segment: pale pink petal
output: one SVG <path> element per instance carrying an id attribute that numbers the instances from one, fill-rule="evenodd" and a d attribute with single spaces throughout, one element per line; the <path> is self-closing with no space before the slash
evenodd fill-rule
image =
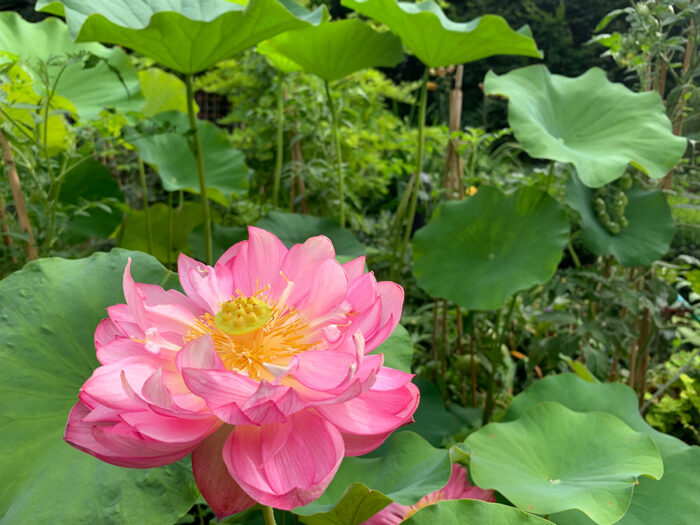
<path id="1" fill-rule="evenodd" d="M 339 432 L 316 413 L 306 410 L 296 414 L 283 424 L 256 426 L 237 426 L 225 444 L 223 454 L 228 470 L 241 487 L 259 503 L 281 509 L 289 510 L 317 499 L 325 489 L 337 470 L 344 455 L 343 441 Z M 286 430 L 284 443 L 271 436 Z M 280 427 L 290 426 L 287 430 Z"/>
<path id="2" fill-rule="evenodd" d="M 127 304 L 116 304 L 106 308 L 110 319 L 121 333 L 133 339 L 144 340 L 146 331 L 140 327 L 132 315 Z"/>
<path id="3" fill-rule="evenodd" d="M 141 390 L 141 397 L 148 403 L 151 410 L 159 414 L 188 418 L 197 417 L 209 411 L 203 399 L 191 393 L 179 374 L 168 374 L 170 386 L 166 383 L 162 369 L 158 369 L 144 383 Z"/>
<path id="4" fill-rule="evenodd" d="M 377 391 L 372 388 L 355 398 L 341 404 L 317 406 L 317 410 L 343 433 L 348 434 L 355 434 L 363 436 L 384 434 L 390 432 L 403 425 L 411 422 L 411 416 L 418 404 L 419 394 L 417 387 L 410 382 L 398 389 Z"/>
<path id="5" fill-rule="evenodd" d="M 175 363 L 179 370 L 186 368 L 209 369 L 213 370 L 217 369 L 221 370 L 226 369 L 216 351 L 213 340 L 209 334 L 195 339 L 194 339 L 185 344 L 175 357 Z"/>
<path id="6" fill-rule="evenodd" d="M 334 260 L 326 260 L 319 265 L 316 271 L 309 280 L 301 283 L 295 283 L 294 294 L 302 294 L 300 299 L 289 301 L 303 312 L 306 317 L 313 320 L 325 316 L 340 306 L 343 302 L 347 294 L 347 278 L 340 264 Z"/>
<path id="7" fill-rule="evenodd" d="M 114 323 L 111 319 L 102 319 L 95 330 L 94 340 L 96 347 L 108 344 L 110 342 L 119 336 L 125 336 Z"/>
<path id="8" fill-rule="evenodd" d="M 366 260 L 365 256 L 361 256 L 357 258 L 347 262 L 342 265 L 343 269 L 346 274 L 348 279 L 348 283 L 351 284 L 358 278 L 364 274 Z"/>
<path id="9" fill-rule="evenodd" d="M 288 250 L 273 234 L 259 228 L 248 226 L 249 240 L 246 245 L 241 246 L 233 262 L 232 268 L 234 285 L 243 295 L 250 296 L 269 285 L 274 285 L 280 275 L 281 264 Z"/>
<path id="10" fill-rule="evenodd" d="M 218 272 L 205 264 L 188 257 L 181 253 L 178 258 L 178 273 L 182 287 L 188 297 L 200 307 L 208 312 L 215 313 L 219 310 L 219 305 L 224 302 L 230 299 L 231 293 L 230 285 L 223 287 L 219 285 Z"/>
<path id="11" fill-rule="evenodd" d="M 147 320 L 144 302 L 145 297 L 139 292 L 135 283 L 130 273 L 131 258 L 129 256 L 123 275 L 123 291 L 128 309 L 134 322 L 145 332 L 150 326 Z"/>
<path id="12" fill-rule="evenodd" d="M 166 465 L 179 460 L 187 455 L 196 447 L 197 443 L 163 443 L 150 439 L 141 436 L 123 422 L 115 424 L 111 422 L 104 423 L 86 422 L 85 419 L 90 411 L 83 403 L 77 403 L 71 411 L 63 438 L 73 446 L 108 463 L 124 467 L 135 468 L 148 468 Z"/>
<path id="13" fill-rule="evenodd" d="M 377 284 L 382 304 L 382 314 L 377 331 L 366 339 L 366 351 L 370 352 L 375 349 L 389 337 L 399 323 L 404 297 L 404 292 L 402 287 L 392 282 L 384 281 Z"/>
<path id="14" fill-rule="evenodd" d="M 212 416 L 205 416 L 198 419 L 184 419 L 156 414 L 150 411 L 130 412 L 123 413 L 121 417 L 123 421 L 129 425 L 142 436 L 164 443 L 189 443 L 203 440 L 221 425 L 221 421 Z"/>
<path id="15" fill-rule="evenodd" d="M 297 356 L 293 370 L 290 374 L 303 385 L 313 390 L 324 391 L 335 389 L 348 379 L 349 375 L 355 372 L 356 366 L 356 356 L 343 349 L 337 350 L 308 351 Z"/>
<path id="16" fill-rule="evenodd" d="M 149 356 L 149 352 L 145 349 L 143 344 L 135 342 L 130 339 L 123 337 L 117 337 L 105 344 L 96 343 L 96 355 L 101 364 L 106 365 L 117 363 L 122 360 L 130 357 Z"/>
<path id="17" fill-rule="evenodd" d="M 200 444 L 192 453 L 192 464 L 195 481 L 202 495 L 214 512 L 219 521 L 228 516 L 245 510 L 257 503 L 244 492 L 231 476 L 223 460 L 222 449 L 225 442 L 232 430 L 230 426 L 224 425 Z"/>
<path id="18" fill-rule="evenodd" d="M 273 299 L 277 299 L 287 286 L 287 281 L 299 282 L 310 278 L 324 260 L 331 260 L 335 258 L 335 251 L 331 241 L 324 236 L 318 236 L 310 238 L 302 244 L 297 244 L 291 247 L 284 257 L 281 266 L 282 275 L 279 276 L 274 285 L 271 296 Z"/>

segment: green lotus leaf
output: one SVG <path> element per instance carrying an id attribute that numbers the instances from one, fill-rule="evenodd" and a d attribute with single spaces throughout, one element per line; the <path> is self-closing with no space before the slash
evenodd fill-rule
<path id="1" fill-rule="evenodd" d="M 216 260 L 228 249 L 233 245 L 248 238 L 247 228 L 235 226 L 222 226 L 213 221 L 212 226 L 212 245 L 213 259 Z M 192 251 L 193 257 L 201 261 L 206 260 L 205 242 L 203 226 L 199 224 L 192 232 L 189 236 L 189 241 Z"/>
<path id="2" fill-rule="evenodd" d="M 78 399 L 78 390 L 98 365 L 93 340 L 95 327 L 106 314 L 106 307 L 124 301 L 121 285 L 123 271 L 129 256 L 133 259 L 132 271 L 137 281 L 162 285 L 167 288 L 177 286 L 176 276 L 162 267 L 155 259 L 142 253 L 114 250 L 108 254 L 99 253 L 85 259 L 69 260 L 54 258 L 35 261 L 0 282 L 0 408 L 0 470 L 3 474 L 0 509 L 3 524 L 32 523 L 170 525 L 191 507 L 198 495 L 187 460 L 157 469 L 127 469 L 109 465 L 66 444 L 62 438 L 69 412 Z"/>
<path id="3" fill-rule="evenodd" d="M 413 242 L 414 270 L 419 286 L 433 296 L 447 299 L 467 309 L 498 309 L 509 294 L 549 280 L 556 270 L 569 234 L 569 225 L 563 208 L 549 195 L 532 187 L 522 187 L 509 196 L 490 186 L 481 186 L 477 194 L 463 201 L 445 202 L 439 206 L 428 225 L 416 232 Z"/>
<path id="4" fill-rule="evenodd" d="M 384 366 L 400 370 L 407 373 L 411 372 L 413 348 L 410 336 L 408 332 L 403 326 L 399 324 L 392 333 L 378 348 L 370 353 L 375 354 L 384 353 Z"/>
<path id="5" fill-rule="evenodd" d="M 654 178 L 663 177 L 680 160 L 686 149 L 686 140 L 673 134 L 661 100 L 656 92 L 634 93 L 621 84 L 609 82 L 603 70 L 594 67 L 579 77 L 572 78 L 551 74 L 545 66 L 534 65 L 499 75 L 489 71 L 484 82 L 484 92 L 489 95 L 501 95 L 509 98 L 508 119 L 516 137 L 528 154 L 534 157 L 573 163 L 585 186 L 599 187 L 620 177 L 630 163 Z"/>
<path id="6" fill-rule="evenodd" d="M 641 477 L 635 490 L 628 512 L 616 525 L 651 525 L 690 524 L 695 523 L 700 515 L 700 475 L 700 447 L 687 447 L 683 450 L 664 457 L 664 476 L 659 481 Z M 568 512 L 556 514 L 550 518 L 558 525 L 592 525 L 592 521 L 580 513 Z"/>
<path id="7" fill-rule="evenodd" d="M 271 45 L 269 39 L 258 44 L 256 48 L 257 52 L 265 56 L 271 64 L 283 73 L 289 73 L 303 70 L 302 66 L 298 64 L 286 56 L 276 50 L 277 49 Z"/>
<path id="8" fill-rule="evenodd" d="M 526 513 L 519 509 L 504 505 L 476 500 L 463 499 L 465 500 L 446 500 L 425 507 L 403 522 L 404 525 L 433 525 L 437 524 L 444 525 L 544 525 L 553 523 L 545 519 Z"/>
<path id="9" fill-rule="evenodd" d="M 387 453 L 381 457 L 373 458 L 351 457 L 344 459 L 332 482 L 318 500 L 294 510 L 304 523 L 311 525 L 355 525 L 363 522 L 393 501 L 406 505 L 414 504 L 422 497 L 445 486 L 451 474 L 451 466 L 448 450 L 434 448 L 419 436 L 411 432 L 400 432 L 393 435 Z"/>
<path id="10" fill-rule="evenodd" d="M 49 77 L 52 82 L 58 80 L 54 94 L 70 102 L 71 110 L 82 119 L 89 120 L 97 117 L 104 108 L 112 107 L 122 111 L 137 110 L 143 103 L 136 69 L 130 64 L 127 55 L 119 48 L 110 49 L 97 43 L 76 43 L 71 39 L 66 24 L 55 18 L 50 18 L 38 23 L 27 22 L 14 12 L 0 12 L 0 50 L 18 57 L 20 63 L 28 65 L 35 82 L 34 89 L 42 96 L 46 91 L 37 80 L 41 64 L 52 59 L 48 68 Z M 89 68 L 82 60 L 72 60 L 63 71 L 65 63 L 55 62 L 56 58 L 65 58 L 89 53 L 102 59 Z"/>
<path id="11" fill-rule="evenodd" d="M 126 0 L 39 0 L 37 10 L 65 16 L 71 34 L 78 42 L 95 41 L 119 45 L 132 49 L 155 60 L 160 64 L 181 73 L 192 74 L 200 72 L 279 33 L 319 23 L 323 16 L 323 8 L 308 12 L 290 0 L 250 0 L 247 4 L 222 0 L 201 0 L 193 3 L 180 0 L 141 0 L 137 2 Z"/>
<path id="12" fill-rule="evenodd" d="M 259 220 L 255 225 L 275 234 L 287 247 L 304 242 L 311 236 L 324 235 L 332 241 L 337 255 L 355 257 L 365 254 L 365 246 L 359 242 L 351 232 L 342 227 L 336 222 L 330 219 L 307 215 L 281 212 L 270 212 Z"/>
<path id="13" fill-rule="evenodd" d="M 280 34 L 267 41 L 265 46 L 257 48 L 263 54 L 267 54 L 265 50 L 270 50 L 289 59 L 302 67 L 304 71 L 315 74 L 327 82 L 339 79 L 359 70 L 375 67 L 393 67 L 401 61 L 403 56 L 403 48 L 400 39 L 391 33 L 376 31 L 362 21 L 354 19 L 326 23 Z"/>
<path id="14" fill-rule="evenodd" d="M 625 209 L 625 216 L 629 224 L 616 235 L 610 234 L 597 219 L 593 206 L 596 195 L 580 181 L 578 177 L 572 175 L 566 186 L 566 202 L 581 214 L 582 222 L 582 232 L 581 239 L 586 248 L 599 255 L 613 255 L 623 266 L 647 266 L 668 252 L 674 233 L 674 224 L 670 208 L 662 192 L 655 190 L 645 190 L 639 187 L 634 187 L 626 192 L 628 203 Z"/>
<path id="15" fill-rule="evenodd" d="M 100 162 L 93 159 L 87 159 L 67 173 L 58 198 L 62 203 L 82 207 L 88 202 L 98 202 L 101 206 L 89 206 L 82 213 L 71 218 L 66 232 L 61 235 L 69 242 L 74 243 L 83 241 L 91 237 L 102 238 L 108 238 L 118 228 L 122 221 L 122 212 L 117 204 L 124 202 L 124 195 L 115 179 L 107 168 Z"/>
<path id="16" fill-rule="evenodd" d="M 190 255 L 192 251 L 189 242 L 189 238 L 192 231 L 203 222 L 201 202 L 184 202 L 181 207 L 172 208 L 172 224 L 171 253 L 168 257 L 168 240 L 170 225 L 170 209 L 165 203 L 157 203 L 149 207 L 152 231 L 153 251 L 152 255 L 162 262 L 176 261 L 180 252 Z M 144 210 L 132 210 L 127 213 L 121 230 L 118 236 L 118 245 L 126 249 L 144 251 L 148 251 L 148 243 L 146 233 L 146 218 Z"/>
<path id="17" fill-rule="evenodd" d="M 681 440 L 658 431 L 648 425 L 639 412 L 636 393 L 628 386 L 617 383 L 591 383 L 582 379 L 571 373 L 564 373 L 548 376 L 532 384 L 523 392 L 515 397 L 504 418 L 505 422 L 516 420 L 539 403 L 548 401 L 557 402 L 576 412 L 607 412 L 619 418 L 635 431 L 646 433 L 652 438 L 663 456 L 684 450 L 688 447 Z"/>
<path id="18" fill-rule="evenodd" d="M 644 475 L 659 479 L 664 473 L 663 463 L 656 446 L 648 435 L 633 430 L 620 419 L 610 414 L 601 412 L 573 412 L 559 403 L 543 402 L 534 406 L 517 420 L 505 423 L 491 423 L 469 436 L 465 442 L 471 452 L 470 473 L 479 487 L 497 490 L 522 510 L 539 514 L 549 514 L 574 509 L 584 513 L 599 525 L 609 525 L 621 519 L 629 506 L 638 477 Z"/>
<path id="19" fill-rule="evenodd" d="M 516 33 L 501 16 L 486 15 L 466 23 L 456 23 L 448 19 L 438 5 L 431 0 L 417 4 L 392 0 L 342 0 L 341 4 L 385 24 L 394 33 L 399 36 L 407 48 L 429 67 L 437 67 L 467 63 L 495 55 L 518 55 L 542 58 L 526 26 Z"/>
<path id="20" fill-rule="evenodd" d="M 143 160 L 154 167 L 158 174 L 165 190 L 170 191 L 182 190 L 195 194 L 201 193 L 195 157 L 189 145 L 187 135 L 189 128 L 188 117 L 180 112 L 159 113 L 157 121 L 171 125 L 170 131 L 129 140 L 139 149 Z M 203 148 L 203 153 L 208 192 L 208 197 L 212 200 L 226 206 L 234 194 L 241 195 L 247 191 L 249 179 L 249 172 L 242 152 L 231 147 L 227 133 L 211 122 L 199 120 L 197 124 Z"/>
<path id="21" fill-rule="evenodd" d="M 141 112 L 151 117 L 161 113 L 176 111 L 187 114 L 187 104 L 186 87 L 183 81 L 175 76 L 164 71 L 158 68 L 150 68 L 139 72 L 139 77 L 144 98 L 146 102 Z M 195 113 L 198 113 L 198 109 L 195 103 Z"/>

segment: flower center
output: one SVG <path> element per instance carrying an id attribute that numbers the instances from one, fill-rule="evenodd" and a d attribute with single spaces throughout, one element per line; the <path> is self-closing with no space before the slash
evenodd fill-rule
<path id="1" fill-rule="evenodd" d="M 270 307 L 262 301 L 254 297 L 237 297 L 233 299 L 222 304 L 221 309 L 215 316 L 215 324 L 219 329 L 232 335 L 238 335 L 243 334 L 257 330 L 263 326 L 268 321 L 272 314 Z"/>
<path id="2" fill-rule="evenodd" d="M 298 310 L 285 304 L 283 300 L 275 302 L 264 297 L 261 290 L 250 297 L 240 295 L 222 304 L 216 315 L 208 313 L 198 318 L 184 337 L 184 343 L 205 335 L 211 335 L 217 353 L 227 369 L 239 372 L 257 380 L 264 379 L 272 381 L 276 376 L 270 370 L 288 366 L 293 356 L 316 346 L 320 339 L 316 330 L 312 329 L 308 320 Z"/>

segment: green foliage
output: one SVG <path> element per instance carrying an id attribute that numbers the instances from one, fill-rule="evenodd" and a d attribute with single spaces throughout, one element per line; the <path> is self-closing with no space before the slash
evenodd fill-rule
<path id="1" fill-rule="evenodd" d="M 174 0 L 145 0 L 137 4 L 123 0 L 103 0 L 87 2 L 83 0 L 40 0 L 37 5 L 38 10 L 65 17 L 71 34 L 78 42 L 97 41 L 127 47 L 152 58 L 162 65 L 184 74 L 198 73 L 280 32 L 319 23 L 323 15 L 322 10 L 307 12 L 292 2 L 280 2 L 276 0 L 251 0 L 246 4 L 210 0 L 194 3 L 185 3 Z M 177 53 L 172 53 L 171 42 L 178 42 Z"/>
<path id="2" fill-rule="evenodd" d="M 630 163 L 653 178 L 663 177 L 679 161 L 686 149 L 686 140 L 672 134 L 669 122 L 657 93 L 633 93 L 622 85 L 609 82 L 601 69 L 592 69 L 576 79 L 551 74 L 545 66 L 531 66 L 499 76 L 490 72 L 484 81 L 485 94 L 506 96 L 509 100 L 509 123 L 526 152 L 533 157 L 573 163 L 581 180 L 588 187 L 599 187 L 620 177 Z"/>
<path id="3" fill-rule="evenodd" d="M 407 525 L 429 525 L 439 523 L 443 525 L 483 525 L 487 524 L 512 525 L 545 525 L 551 522 L 542 518 L 529 514 L 509 506 L 475 500 L 464 499 L 441 501 L 436 504 L 425 507 L 403 522 Z"/>
<path id="4" fill-rule="evenodd" d="M 94 328 L 105 315 L 105 307 L 124 301 L 121 287 L 113 285 L 120 282 L 128 256 L 133 258 L 133 277 L 139 281 L 171 287 L 177 283 L 176 278 L 155 260 L 145 254 L 116 250 L 108 254 L 97 254 L 81 260 L 45 259 L 34 262 L 0 282 L 0 303 L 14 305 L 11 309 L 3 308 L 0 356 L 5 364 L 0 369 L 0 422 L 4 437 L 0 442 L 0 470 L 11 473 L 0 496 L 0 512 L 8 523 L 34 522 L 93 523 L 149 523 L 169 525 L 194 503 L 198 494 L 187 462 L 173 464 L 159 469 L 135 470 L 111 466 L 68 446 L 62 439 L 68 413 L 77 399 L 79 388 L 97 365 L 93 342 Z"/>
<path id="5" fill-rule="evenodd" d="M 471 62 L 494 55 L 520 55 L 539 58 L 540 54 L 527 27 L 514 32 L 501 17 L 489 15 L 464 23 L 456 23 L 448 19 L 438 5 L 431 1 L 414 4 L 389 0 L 342 0 L 342 4 L 387 25 L 389 29 L 400 37 L 406 47 L 428 67 L 437 67 Z"/>
<path id="6" fill-rule="evenodd" d="M 546 282 L 553 274 L 561 258 L 561 250 L 568 237 L 569 228 L 563 209 L 547 194 L 536 189 L 523 187 L 509 197 L 494 188 L 483 185 L 476 195 L 464 201 L 443 203 L 436 211 L 430 223 L 416 234 L 413 244 L 415 263 L 414 271 L 420 286 L 433 296 L 446 298 L 465 308 L 486 310 L 500 308 L 507 296 L 536 284 Z"/>

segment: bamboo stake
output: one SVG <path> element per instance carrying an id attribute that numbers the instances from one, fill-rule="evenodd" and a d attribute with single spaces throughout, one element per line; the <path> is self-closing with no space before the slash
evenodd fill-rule
<path id="1" fill-rule="evenodd" d="M 27 212 L 24 196 L 21 189 L 21 185 L 12 153 L 11 147 L 4 133 L 0 129 L 0 144 L 2 148 L 2 152 L 3 162 L 6 169 L 16 208 L 20 229 L 24 232 L 28 234 L 29 238 L 25 243 L 28 260 L 34 260 L 38 258 L 32 229 Z"/>
<path id="2" fill-rule="evenodd" d="M 446 160 L 444 179 L 444 188 L 451 192 L 459 191 L 461 178 L 463 170 L 462 160 L 458 152 L 458 140 L 450 138 L 447 145 Z M 461 129 L 461 116 L 463 104 L 463 99 L 462 86 L 464 66 L 460 64 L 456 69 L 454 89 L 450 93 L 449 118 L 449 129 L 450 133 L 456 132 Z"/>

